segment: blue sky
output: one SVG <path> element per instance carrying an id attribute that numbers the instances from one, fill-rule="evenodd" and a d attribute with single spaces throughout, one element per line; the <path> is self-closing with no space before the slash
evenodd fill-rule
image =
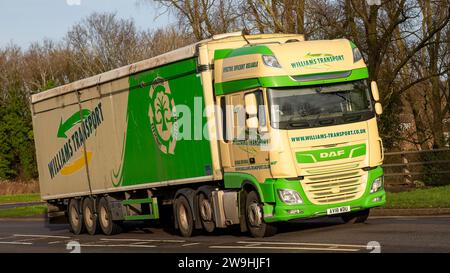
<path id="1" fill-rule="evenodd" d="M 0 48 L 12 42 L 26 49 L 33 41 L 40 41 L 45 38 L 49 38 L 56 41 L 61 39 L 66 33 L 72 25 L 78 22 L 93 12 L 116 12 L 120 18 L 130 18 L 134 19 L 138 28 L 143 29 L 154 29 L 175 21 L 166 14 L 155 19 L 160 12 L 154 4 L 136 4 L 137 0 L 0 0 Z"/>

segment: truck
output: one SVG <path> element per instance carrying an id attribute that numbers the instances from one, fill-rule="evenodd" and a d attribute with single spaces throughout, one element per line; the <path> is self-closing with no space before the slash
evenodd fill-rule
<path id="1" fill-rule="evenodd" d="M 383 178 L 383 144 L 378 132 L 377 119 L 382 111 L 377 83 L 369 80 L 368 68 L 358 47 L 348 39 L 322 40 L 306 40 L 302 34 L 267 34 L 251 35 L 238 32 L 213 36 L 209 39 L 142 61 L 88 78 L 32 95 L 31 106 L 41 197 L 48 205 L 49 220 L 66 219 L 73 234 L 88 233 L 92 235 L 102 232 L 107 235 L 121 233 L 126 221 L 142 221 L 149 224 L 159 221 L 169 224 L 183 236 L 188 237 L 198 231 L 212 232 L 217 229 L 238 225 L 241 231 L 256 237 L 270 236 L 276 233 L 277 223 L 325 216 L 336 217 L 351 223 L 366 221 L 371 208 L 382 206 L 386 201 Z"/>

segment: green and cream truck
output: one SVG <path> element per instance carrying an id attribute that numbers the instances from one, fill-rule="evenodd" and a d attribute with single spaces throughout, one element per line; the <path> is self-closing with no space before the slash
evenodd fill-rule
<path id="1" fill-rule="evenodd" d="M 208 232 L 234 225 L 256 237 L 268 236 L 275 233 L 278 222 L 325 216 L 341 217 L 345 222 L 362 222 L 367 219 L 370 209 L 385 204 L 382 167 L 383 149 L 377 126 L 377 117 L 382 111 L 376 82 L 369 82 L 367 68 L 359 49 L 348 39 L 305 41 L 303 34 L 281 34 L 246 35 L 229 32 L 162 55 L 33 95 L 31 106 L 42 200 L 48 203 L 50 219 L 65 218 L 74 234 L 85 232 L 111 235 L 121 232 L 124 221 L 168 220 L 184 236 L 191 236 L 193 231 L 202 229 Z"/>

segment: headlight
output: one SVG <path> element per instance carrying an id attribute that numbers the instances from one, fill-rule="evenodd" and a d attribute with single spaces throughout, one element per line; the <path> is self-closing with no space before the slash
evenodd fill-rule
<path id="1" fill-rule="evenodd" d="M 383 186 L 384 182 L 383 176 L 376 178 L 373 182 L 371 188 L 370 193 L 374 193 L 379 191 Z"/>
<path id="2" fill-rule="evenodd" d="M 279 189 L 278 192 L 280 198 L 284 203 L 291 204 L 303 204 L 303 201 L 300 196 L 298 192 L 294 190 L 286 189 Z"/>
<path id="3" fill-rule="evenodd" d="M 265 65 L 271 67 L 277 68 L 281 68 L 281 66 L 278 61 L 276 57 L 275 56 L 267 55 L 263 55 L 262 58 Z"/>
<path id="4" fill-rule="evenodd" d="M 355 63 L 360 60 L 362 59 L 362 55 L 360 51 L 356 46 L 352 51 L 353 51 L 353 62 Z"/>

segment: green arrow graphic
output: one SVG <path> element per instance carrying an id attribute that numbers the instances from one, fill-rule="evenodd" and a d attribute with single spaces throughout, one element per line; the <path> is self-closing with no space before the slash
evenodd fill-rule
<path id="1" fill-rule="evenodd" d="M 58 139 L 59 138 L 67 138 L 66 133 L 69 130 L 74 126 L 79 123 L 81 123 L 81 116 L 79 112 L 75 112 L 70 118 L 68 118 L 64 123 L 62 117 L 61 119 L 57 134 Z M 81 112 L 83 119 L 85 119 L 90 115 L 91 111 L 87 109 L 82 109 Z"/>

